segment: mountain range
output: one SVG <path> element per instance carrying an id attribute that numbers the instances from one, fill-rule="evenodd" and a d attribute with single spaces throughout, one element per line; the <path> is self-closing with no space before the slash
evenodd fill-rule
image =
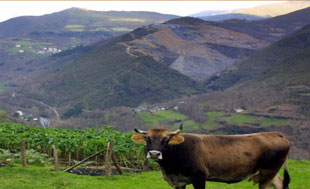
<path id="1" fill-rule="evenodd" d="M 302 28 L 305 25 L 309 24 L 310 20 L 310 8 L 306 8 L 294 12 L 279 16 L 271 18 L 260 20 L 253 21 L 239 20 L 228 20 L 220 22 L 210 22 L 211 24 L 231 30 L 240 32 L 248 34 L 254 37 L 259 39 L 268 41 L 273 42 L 286 35 L 292 33 L 297 30 Z"/>
<path id="2" fill-rule="evenodd" d="M 286 14 L 303 9 L 308 8 L 310 7 L 310 3 L 306 1 L 289 1 L 287 2 L 275 3 L 264 5 L 248 8 L 232 10 L 209 10 L 190 15 L 191 16 L 200 18 L 205 20 L 212 21 L 216 21 L 233 19 L 256 20 L 261 19 L 278 16 Z"/>
<path id="3" fill-rule="evenodd" d="M 219 21 L 235 19 L 242 20 L 249 20 L 247 21 L 254 20 L 259 20 L 267 18 L 265 17 L 264 17 L 253 15 L 237 13 L 226 13 L 224 14 L 220 14 L 208 16 L 203 16 L 198 18 L 208 21 Z"/>
<path id="4" fill-rule="evenodd" d="M 100 41 L 88 46 L 78 46 L 72 49 L 62 51 L 51 56 L 35 59 L 18 64 L 3 62 L 2 67 L 6 72 L 2 71 L 3 85 L 6 89 L 1 103 L 14 104 L 14 107 L 34 107 L 33 103 L 38 103 L 53 110 L 58 109 L 60 117 L 75 112 L 101 110 L 118 106 L 136 107 L 142 104 L 150 104 L 163 102 L 183 96 L 199 95 L 211 90 L 232 90 L 245 82 L 249 82 L 270 70 L 280 62 L 306 52 L 301 51 L 307 46 L 307 34 L 305 25 L 310 24 L 309 7 L 289 14 L 257 21 L 229 20 L 218 22 L 205 21 L 200 19 L 191 17 L 175 18 L 165 22 L 147 25 L 120 36 Z"/>
<path id="5" fill-rule="evenodd" d="M 23 16 L 10 19 L 0 23 L 0 65 L 7 65 L 9 73 L 3 73 L 0 77 L 2 81 L 6 80 L 4 75 L 14 75 L 14 70 L 19 70 L 23 69 L 25 63 L 44 58 L 57 53 L 77 47 L 81 45 L 85 46 L 94 44 L 98 42 L 124 34 L 136 28 L 154 23 L 160 23 L 173 18 L 177 18 L 179 16 L 161 14 L 153 12 L 135 11 L 130 12 L 122 11 L 94 11 L 77 8 L 71 8 L 62 11 L 41 16 Z"/>
<path id="6" fill-rule="evenodd" d="M 253 15 L 263 17 L 273 17 L 282 15 L 286 14 L 310 7 L 310 3 L 307 1 L 286 1 L 288 2 L 283 2 L 270 4 L 258 6 L 250 8 L 241 9 L 232 11 L 233 13 L 237 13 L 244 14 Z"/>
<path id="7" fill-rule="evenodd" d="M 109 35 L 113 36 L 125 33 L 143 25 L 148 25 L 154 23 L 160 23 L 178 16 L 161 14 L 153 12 L 135 11 L 95 11 L 78 8 L 71 8 L 62 11 L 41 16 L 23 16 L 10 19 L 0 23 L 0 38 L 17 37 L 24 37 L 30 35 L 43 35 L 52 32 L 56 35 L 60 33 L 71 32 L 93 32 L 92 35 L 96 34 L 96 32 L 105 32 L 105 35 L 109 36 Z"/>

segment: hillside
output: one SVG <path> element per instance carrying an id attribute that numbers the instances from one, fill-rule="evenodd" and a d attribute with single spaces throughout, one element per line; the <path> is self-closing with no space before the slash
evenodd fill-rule
<path id="1" fill-rule="evenodd" d="M 138 27 L 155 23 L 161 23 L 167 20 L 178 17 L 173 15 L 166 15 L 153 12 L 135 11 L 130 12 L 122 11 L 95 11 L 77 8 L 65 9 L 67 10 L 41 16 L 25 16 L 13 18 L 0 23 L 0 38 L 17 37 L 31 34 L 36 35 L 52 32 L 58 33 L 65 32 L 94 32 L 106 32 L 106 35 L 115 35 L 118 33 L 122 33 L 130 31 Z"/>
<path id="2" fill-rule="evenodd" d="M 152 57 L 137 53 L 129 52 L 127 48 L 122 43 L 130 38 L 139 39 L 141 30 L 140 28 L 131 33 L 115 39 L 92 50 L 88 53 L 58 70 L 54 73 L 47 74 L 45 78 L 32 86 L 32 91 L 29 95 L 29 89 L 25 88 L 25 92 L 30 96 L 36 96 L 43 101 L 59 108 L 69 106 L 73 107 L 77 105 L 84 109 L 102 109 L 113 106 L 128 106 L 133 107 L 145 102 L 150 103 L 159 102 L 177 97 L 183 95 L 198 93 L 203 91 L 198 84 L 187 77 L 161 63 L 156 62 Z"/>
<path id="3" fill-rule="evenodd" d="M 188 17 L 173 19 L 168 21 L 163 24 L 156 25 L 152 25 L 157 31 L 147 35 L 141 39 L 137 40 L 133 40 L 126 42 L 126 46 L 133 52 L 135 51 L 150 55 L 156 60 L 163 63 L 185 75 L 197 80 L 202 80 L 231 66 L 236 62 L 239 62 L 260 49 L 310 23 L 310 12 L 308 8 L 285 15 L 257 21 L 235 20 L 229 20 L 218 22 L 204 21 L 198 18 Z"/>
<path id="4" fill-rule="evenodd" d="M 161 24 L 155 24 L 148 27 L 146 32 L 140 39 L 133 39 L 123 42 L 123 44 L 131 53 L 138 52 L 152 57 L 157 61 L 168 66 L 193 79 L 197 80 L 201 80 L 232 65 L 237 60 L 239 60 L 253 53 L 257 50 L 269 44 L 245 34 L 213 26 L 200 19 L 189 17 L 185 17 L 183 18 L 173 19 Z"/>
<path id="5" fill-rule="evenodd" d="M 208 87 L 217 90 L 222 90 L 230 87 L 239 82 L 243 82 L 252 78 L 266 71 L 274 66 L 280 62 L 299 53 L 301 53 L 310 46 L 310 33 L 309 26 L 305 26 L 305 27 L 293 34 L 283 39 L 278 41 L 262 50 L 251 56 L 246 60 L 212 77 L 207 81 Z"/>
<path id="6" fill-rule="evenodd" d="M 265 108 L 264 111 L 271 114 L 279 114 L 294 115 L 296 116 L 301 115 L 304 117 L 308 117 L 310 114 L 310 51 L 310 44 L 305 50 L 292 56 L 280 62 L 276 65 L 271 68 L 254 79 L 239 86 L 231 90 L 245 91 L 243 93 L 244 97 L 245 96 L 255 104 L 259 104 L 261 100 L 262 101 L 260 105 L 257 106 L 261 109 Z M 258 97 L 263 93 L 271 95 L 267 97 Z M 257 90 L 260 90 L 260 93 L 256 93 Z M 280 112 L 284 110 L 285 112 Z"/>
<path id="7" fill-rule="evenodd" d="M 271 41 L 275 41 L 289 34 L 290 34 L 308 24 L 310 24 L 310 8 L 306 8 L 291 13 L 271 18 L 267 19 L 259 20 L 255 21 L 237 20 L 228 20 L 221 22 L 214 22 L 210 24 L 232 30 L 248 34 L 256 38 L 263 40 Z"/>
<path id="8" fill-rule="evenodd" d="M 223 101 L 226 105 L 234 100 L 234 103 L 254 110 L 268 113 L 281 114 L 288 116 L 306 116 L 310 114 L 309 97 L 310 71 L 309 67 L 310 27 L 308 25 L 299 31 L 275 43 L 252 56 L 246 60 L 223 72 L 209 79 L 207 83 L 209 89 L 224 90 L 223 96 L 230 96 L 230 102 Z"/>
<path id="9" fill-rule="evenodd" d="M 0 77 L 1 81 L 4 82 L 19 75 L 21 70 L 36 70 L 31 65 L 25 66 L 30 61 L 41 59 L 77 47 L 81 45 L 85 46 L 94 44 L 103 40 L 122 35 L 139 27 L 155 23 L 159 23 L 178 17 L 173 15 L 168 15 L 151 12 L 147 12 L 139 11 L 135 12 L 115 11 L 94 11 L 76 8 L 72 8 L 66 10 L 41 16 L 27 16 L 17 17 L 0 23 L 0 65 L 3 72 Z"/>

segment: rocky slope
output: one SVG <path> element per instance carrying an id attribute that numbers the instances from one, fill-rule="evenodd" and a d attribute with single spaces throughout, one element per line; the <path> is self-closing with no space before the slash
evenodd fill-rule
<path id="1" fill-rule="evenodd" d="M 127 41 L 122 43 L 127 49 L 127 53 L 133 53 L 137 52 L 151 56 L 157 61 L 168 66 L 193 79 L 198 80 L 202 80 L 215 73 L 223 70 L 228 67 L 232 66 L 234 62 L 253 53 L 257 50 L 267 45 L 268 42 L 254 38 L 249 35 L 229 30 L 211 25 L 204 21 L 196 18 L 185 17 L 179 19 L 171 20 L 163 24 L 155 24 L 144 28 L 145 34 L 140 38 Z"/>

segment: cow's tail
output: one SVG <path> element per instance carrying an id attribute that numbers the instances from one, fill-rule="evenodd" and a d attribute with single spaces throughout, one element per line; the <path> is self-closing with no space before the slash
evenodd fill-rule
<path id="1" fill-rule="evenodd" d="M 288 157 L 287 157 L 284 163 L 284 174 L 283 185 L 283 189 L 289 189 L 290 177 L 288 171 Z"/>

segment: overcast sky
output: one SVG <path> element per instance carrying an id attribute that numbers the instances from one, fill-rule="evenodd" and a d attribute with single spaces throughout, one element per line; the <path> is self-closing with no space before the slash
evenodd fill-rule
<path id="1" fill-rule="evenodd" d="M 168 14 L 173 14 L 181 16 L 185 16 L 199 12 L 207 10 L 229 10 L 252 7 L 264 4 L 279 3 L 279 1 L 0 1 L 0 22 L 15 17 L 19 16 L 32 15 L 40 15 L 47 14 L 60 11 L 69 8 L 73 7 L 84 8 L 91 10 L 106 11 L 110 10 L 125 11 L 150 11 Z"/>

